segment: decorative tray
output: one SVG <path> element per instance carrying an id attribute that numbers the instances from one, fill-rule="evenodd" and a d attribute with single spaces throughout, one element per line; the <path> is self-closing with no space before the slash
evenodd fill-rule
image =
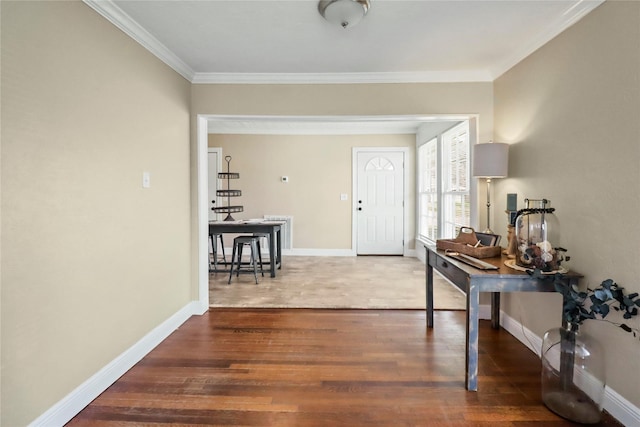
<path id="1" fill-rule="evenodd" d="M 505 265 L 510 268 L 512 268 L 519 271 L 533 271 L 533 268 L 529 268 L 520 266 L 516 264 L 516 260 L 514 259 L 509 259 L 504 261 L 504 265 Z M 565 268 L 561 267 L 557 270 L 556 270 L 548 272 L 542 272 L 542 274 L 552 274 L 559 273 L 564 274 L 568 272 Z"/>
<path id="2" fill-rule="evenodd" d="M 501 246 L 483 246 L 472 227 L 461 227 L 457 237 L 454 239 L 440 239 L 436 240 L 436 245 L 437 249 L 445 250 L 449 250 L 470 256 L 476 258 L 487 258 L 499 256 L 502 250 Z"/>

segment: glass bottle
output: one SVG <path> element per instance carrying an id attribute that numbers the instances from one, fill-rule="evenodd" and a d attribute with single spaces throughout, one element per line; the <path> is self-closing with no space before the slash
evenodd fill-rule
<path id="1" fill-rule="evenodd" d="M 515 222 L 516 250 L 516 265 L 531 269 L 538 268 L 544 272 L 559 271 L 561 262 L 565 259 L 564 254 L 566 249 L 558 247 L 559 233 L 559 222 L 553 213 L 555 209 L 550 207 L 550 201 L 546 199 L 524 199 L 528 207 L 519 211 Z"/>
<path id="2" fill-rule="evenodd" d="M 602 412 L 602 405 L 605 388 L 605 354 L 602 346 L 594 339 L 580 331 L 578 324 L 571 324 L 564 327 L 551 329 L 544 334 L 541 355 L 542 365 L 541 388 L 542 400 L 549 409 L 564 418 L 583 424 L 595 424 L 601 420 Z"/>

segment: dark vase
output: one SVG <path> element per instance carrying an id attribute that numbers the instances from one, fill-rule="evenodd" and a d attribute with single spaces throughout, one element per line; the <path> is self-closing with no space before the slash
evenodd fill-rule
<path id="1" fill-rule="evenodd" d="M 583 424 L 595 424 L 601 420 L 602 408 L 605 386 L 605 362 L 603 348 L 597 341 L 585 334 L 581 333 L 577 324 L 572 324 L 565 328 L 553 328 L 546 332 L 544 336 L 541 355 L 542 365 L 541 389 L 543 402 L 550 410 L 564 418 Z"/>

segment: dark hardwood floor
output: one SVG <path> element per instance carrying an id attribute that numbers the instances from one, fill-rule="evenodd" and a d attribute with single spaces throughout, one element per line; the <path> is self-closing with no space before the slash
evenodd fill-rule
<path id="1" fill-rule="evenodd" d="M 424 311 L 394 310 L 213 309 L 205 315 L 193 317 L 74 418 L 68 426 L 201 425 L 240 426 L 573 426 L 546 409 L 540 398 L 540 362 L 537 356 L 505 331 L 491 329 L 488 321 L 481 321 L 480 335 L 479 392 L 469 392 L 464 389 L 465 313 L 458 311 L 436 311 L 434 330 L 426 330 Z M 601 425 L 619 425 L 608 416 Z"/>

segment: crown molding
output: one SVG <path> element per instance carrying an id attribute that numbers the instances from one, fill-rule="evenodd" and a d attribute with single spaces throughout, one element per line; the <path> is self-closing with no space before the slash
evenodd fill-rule
<path id="1" fill-rule="evenodd" d="M 537 50 L 570 27 L 599 6 L 607 0 L 583 0 L 576 3 L 572 6 L 560 17 L 542 33 L 528 43 L 522 46 L 505 60 L 492 69 L 490 72 L 492 82 L 520 62 L 532 54 Z"/>
<path id="2" fill-rule="evenodd" d="M 195 74 L 192 68 L 183 61 L 165 46 L 110 0 L 81 0 L 86 4 L 137 42 L 187 80 L 192 82 Z"/>
<path id="3" fill-rule="evenodd" d="M 81 0 L 86 4 L 137 42 L 150 52 L 193 84 L 356 84 L 379 83 L 433 83 L 456 82 L 491 82 L 493 79 L 490 72 L 486 70 L 415 72 L 348 73 L 197 73 L 183 61 L 110 0 Z"/>
<path id="4" fill-rule="evenodd" d="M 490 82 L 494 80 L 488 71 L 480 70 L 472 70 L 470 71 L 406 72 L 338 73 L 196 73 L 191 83 L 198 84 L 356 84 L 379 83 L 433 83 L 456 82 Z"/>
<path id="5" fill-rule="evenodd" d="M 519 49 L 496 66 L 485 70 L 412 72 L 349 73 L 200 73 L 195 71 L 110 0 L 81 0 L 87 5 L 136 41 L 187 80 L 194 84 L 369 84 L 392 83 L 442 83 L 465 82 L 492 82 L 511 68 L 568 28 L 607 0 L 583 0 L 576 3 L 570 8 L 544 32 Z"/>

